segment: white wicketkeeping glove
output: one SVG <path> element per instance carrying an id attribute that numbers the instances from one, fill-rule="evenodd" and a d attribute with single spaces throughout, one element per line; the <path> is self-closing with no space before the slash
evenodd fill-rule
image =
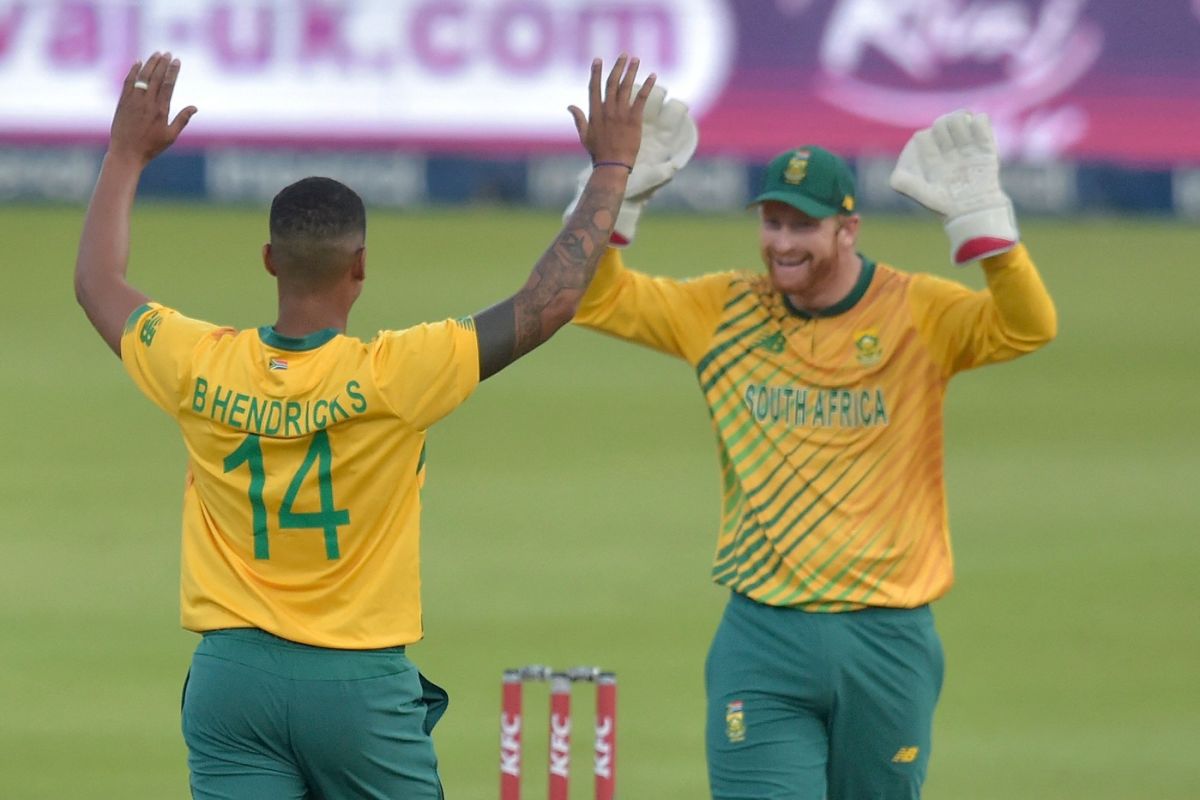
<path id="1" fill-rule="evenodd" d="M 655 192 L 670 181 L 679 170 L 689 162 L 698 145 L 698 129 L 688 113 L 687 105 L 676 99 L 666 100 L 666 90 L 658 84 L 652 88 L 644 109 L 641 144 L 625 189 L 624 199 L 609 244 L 615 247 L 625 247 L 632 241 L 641 212 Z M 564 213 L 564 219 L 573 212 L 593 169 L 587 166 L 578 176 L 576 193 Z"/>
<path id="2" fill-rule="evenodd" d="M 997 149 L 988 116 L 960 110 L 938 118 L 930 128 L 917 131 L 904 147 L 890 179 L 892 188 L 943 216 L 944 226 L 951 243 L 951 259 L 958 265 L 1007 251 L 1017 244 L 1019 236 L 1011 200 L 1000 186 Z"/>

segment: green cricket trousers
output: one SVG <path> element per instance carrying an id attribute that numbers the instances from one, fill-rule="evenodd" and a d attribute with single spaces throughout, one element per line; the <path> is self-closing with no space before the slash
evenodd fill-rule
<path id="1" fill-rule="evenodd" d="M 930 757 L 932 718 L 943 680 L 944 656 L 928 605 L 913 609 L 872 608 L 842 613 L 817 613 L 760 604 L 733 592 L 711 646 L 706 665 L 706 747 L 713 800 L 917 800 Z"/>
<path id="2" fill-rule="evenodd" d="M 447 694 L 420 675 L 401 647 L 362 651 L 335 650 L 294 643 L 256 629 L 229 629 L 205 633 L 195 652 L 183 696 L 182 727 L 187 748 L 192 796 L 197 800 L 439 800 L 443 795 L 430 733 L 447 706 Z"/>

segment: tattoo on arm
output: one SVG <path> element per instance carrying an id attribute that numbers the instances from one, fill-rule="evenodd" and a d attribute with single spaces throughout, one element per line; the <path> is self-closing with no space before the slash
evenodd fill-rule
<path id="1" fill-rule="evenodd" d="M 480 379 L 485 379 L 543 343 L 571 319 L 590 282 L 612 231 L 624 190 L 597 185 L 584 192 L 575 210 L 556 239 L 538 261 L 523 288 L 516 294 L 476 315 L 475 323 L 480 349 Z"/>

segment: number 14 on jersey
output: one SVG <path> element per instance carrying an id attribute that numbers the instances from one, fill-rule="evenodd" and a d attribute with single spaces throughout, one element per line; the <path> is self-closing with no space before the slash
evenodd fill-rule
<path id="1" fill-rule="evenodd" d="M 321 430 L 313 434 L 311 444 L 302 463 L 293 476 L 277 513 L 278 528 L 282 530 L 305 529 L 319 529 L 323 531 L 327 559 L 339 559 L 338 527 L 350 523 L 350 510 L 335 508 L 332 480 L 332 452 L 327 431 Z M 255 559 L 268 559 L 270 555 L 268 532 L 268 514 L 263 494 L 266 477 L 266 468 L 259 434 L 249 434 L 236 449 L 223 460 L 224 472 L 229 473 L 246 463 L 250 471 L 248 494 L 251 509 Z M 317 512 L 297 512 L 294 507 L 297 496 L 313 467 L 316 467 L 320 505 Z"/>

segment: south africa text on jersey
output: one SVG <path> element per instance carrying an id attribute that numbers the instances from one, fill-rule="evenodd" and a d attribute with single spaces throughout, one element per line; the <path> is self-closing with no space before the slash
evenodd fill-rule
<path id="1" fill-rule="evenodd" d="M 304 401 L 269 399 L 225 388 L 218 384 L 211 387 L 205 377 L 196 377 L 191 405 L 192 411 L 226 425 L 264 435 L 289 437 L 306 435 L 366 411 L 368 403 L 357 380 L 347 381 L 345 388 L 345 398 L 339 393 L 330 398 L 308 399 Z"/>
<path id="2" fill-rule="evenodd" d="M 828 389 L 795 385 L 775 386 L 760 384 L 748 384 L 744 393 L 745 405 L 759 422 L 775 422 L 794 427 L 837 427 L 844 428 L 886 426 L 889 422 L 887 404 L 883 390 L 879 388 L 851 389 Z"/>

